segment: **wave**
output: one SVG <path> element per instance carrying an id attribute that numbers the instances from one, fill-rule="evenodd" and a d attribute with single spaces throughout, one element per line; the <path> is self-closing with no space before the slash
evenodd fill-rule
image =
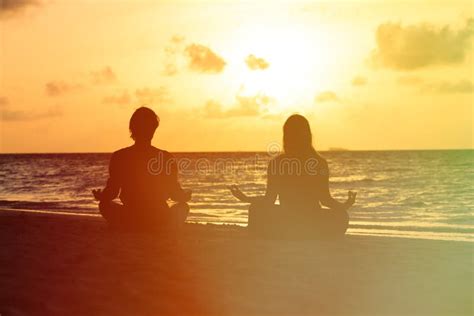
<path id="1" fill-rule="evenodd" d="M 460 225 L 452 224 L 433 223 L 407 222 L 380 222 L 358 221 L 351 221 L 349 227 L 352 228 L 377 229 L 394 230 L 414 231 L 423 232 L 464 233 L 474 233 L 474 225 L 458 224 Z"/>
<path id="2" fill-rule="evenodd" d="M 421 239 L 439 240 L 446 241 L 451 241 L 474 242 L 474 234 L 456 233 L 448 233 L 426 232 L 418 232 L 399 230 L 372 229 L 365 229 L 349 228 L 348 234 L 353 235 L 371 236 L 390 237 L 402 238 Z"/>
<path id="3" fill-rule="evenodd" d="M 4 200 L 0 200 L 0 208 L 22 209 L 31 210 L 66 210 L 82 212 L 92 211 L 96 209 L 96 207 L 88 207 L 79 203 L 81 201 L 75 201 L 75 203 L 71 203 L 71 201 L 61 201 L 49 202 L 41 201 L 37 202 L 33 201 Z"/>
<path id="4" fill-rule="evenodd" d="M 389 177 L 383 177 L 383 176 L 372 178 L 373 177 L 357 176 L 352 176 L 348 177 L 342 176 L 334 176 L 330 178 L 330 182 L 337 185 L 344 184 L 358 184 L 379 182 L 384 181 L 389 179 Z"/>

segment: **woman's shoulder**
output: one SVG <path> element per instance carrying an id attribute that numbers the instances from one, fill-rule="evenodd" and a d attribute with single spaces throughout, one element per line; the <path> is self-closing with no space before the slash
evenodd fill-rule
<path id="1" fill-rule="evenodd" d="M 281 154 L 279 154 L 275 156 L 269 160 L 269 163 L 273 164 L 278 162 L 282 160 L 284 157 L 285 159 L 285 154 L 283 153 Z"/>
<path id="2" fill-rule="evenodd" d="M 286 155 L 288 154 L 282 153 L 270 159 L 270 164 L 278 164 L 284 161 L 295 159 L 301 160 L 301 158 L 297 158 Z M 302 160 L 309 160 L 316 161 L 321 165 L 326 165 L 327 167 L 327 162 L 325 158 L 315 151 L 314 154 L 312 154 L 304 159 Z"/>
<path id="3" fill-rule="evenodd" d="M 296 159 L 289 156 L 284 153 L 282 153 L 275 156 L 269 160 L 269 166 L 278 166 L 282 164 L 284 162 L 286 162 L 292 159 Z"/>
<path id="4" fill-rule="evenodd" d="M 286 174 L 291 171 L 298 171 L 298 175 L 302 173 L 308 175 L 326 175 L 329 173 L 327 160 L 315 151 L 314 153 L 304 158 L 298 157 L 292 157 L 283 153 L 269 160 L 268 169 L 269 174 L 275 175 L 279 175 Z"/>
<path id="5" fill-rule="evenodd" d="M 320 165 L 320 166 L 325 167 L 327 168 L 328 164 L 326 159 L 318 153 L 316 151 L 315 156 L 316 160 L 317 160 Z"/>

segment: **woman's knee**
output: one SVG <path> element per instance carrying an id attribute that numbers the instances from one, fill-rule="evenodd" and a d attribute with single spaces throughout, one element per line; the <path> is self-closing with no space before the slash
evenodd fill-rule
<path id="1" fill-rule="evenodd" d="M 263 204 L 256 202 L 258 203 L 253 203 L 249 206 L 248 213 L 249 221 L 250 221 L 254 220 L 256 216 L 261 217 L 263 212 L 265 208 L 261 205 Z"/>
<path id="2" fill-rule="evenodd" d="M 347 211 L 343 210 L 336 210 L 335 213 L 334 224 L 334 228 L 336 235 L 344 235 L 349 226 L 349 216 Z"/>
<path id="3" fill-rule="evenodd" d="M 185 202 L 181 202 L 174 204 L 171 208 L 174 210 L 181 212 L 188 213 L 190 209 L 189 205 Z"/>
<path id="4" fill-rule="evenodd" d="M 279 205 L 271 204 L 270 204 L 264 201 L 257 201 L 252 203 L 251 203 L 249 207 L 249 212 L 251 212 L 251 211 L 260 213 L 265 212 L 270 209 L 275 208 Z"/>
<path id="5" fill-rule="evenodd" d="M 271 226 L 273 221 L 271 220 L 278 217 L 278 214 L 276 214 L 279 208 L 278 205 L 270 205 L 263 203 L 259 201 L 259 202 L 252 203 L 249 207 L 248 214 L 248 226 L 251 231 L 255 233 L 261 232 L 266 229 L 267 226 Z"/>
<path id="6" fill-rule="evenodd" d="M 171 207 L 171 211 L 177 215 L 176 217 L 179 222 L 184 222 L 186 219 L 189 213 L 190 209 L 189 205 L 185 202 L 179 202 Z"/>

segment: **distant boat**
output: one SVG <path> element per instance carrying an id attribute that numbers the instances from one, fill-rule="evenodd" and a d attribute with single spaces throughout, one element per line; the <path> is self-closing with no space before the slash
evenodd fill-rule
<path id="1" fill-rule="evenodd" d="M 349 149 L 338 147 L 331 147 L 330 146 L 329 151 L 349 151 Z"/>

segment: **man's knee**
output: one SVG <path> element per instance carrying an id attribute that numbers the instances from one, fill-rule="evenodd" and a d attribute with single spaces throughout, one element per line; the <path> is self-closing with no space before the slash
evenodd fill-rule
<path id="1" fill-rule="evenodd" d="M 107 208 L 108 202 L 102 201 L 100 201 L 98 207 L 99 205 L 99 209 L 102 213 L 103 210 Z"/>
<path id="2" fill-rule="evenodd" d="M 172 206 L 172 210 L 180 215 L 180 217 L 184 217 L 185 220 L 188 215 L 190 210 L 190 209 L 189 205 L 185 202 L 180 202 Z"/>
<path id="3" fill-rule="evenodd" d="M 190 208 L 188 204 L 189 203 L 184 202 L 180 202 L 176 204 L 171 208 L 176 209 L 182 211 L 188 212 Z"/>
<path id="4" fill-rule="evenodd" d="M 104 218 L 108 219 L 112 216 L 117 216 L 119 211 L 120 211 L 123 206 L 116 203 L 112 201 L 100 201 L 99 204 L 99 210 L 101 214 Z"/>
<path id="5" fill-rule="evenodd" d="M 110 209 L 111 205 L 111 201 L 100 201 L 99 204 L 99 210 L 102 211 Z"/>

